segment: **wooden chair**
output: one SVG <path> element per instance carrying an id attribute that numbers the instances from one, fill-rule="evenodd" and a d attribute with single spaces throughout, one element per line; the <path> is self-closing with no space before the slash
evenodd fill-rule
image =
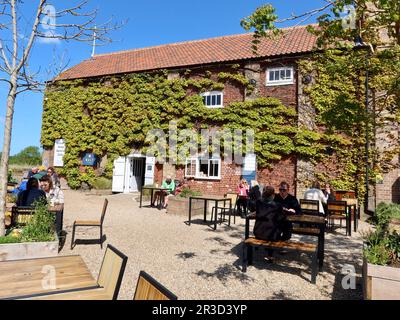
<path id="1" fill-rule="evenodd" d="M 101 217 L 99 221 L 78 221 L 80 220 L 75 221 L 73 225 L 73 229 L 71 241 L 71 250 L 73 249 L 75 241 L 75 235 L 76 227 L 99 227 L 100 229 L 100 240 L 101 250 L 103 247 L 103 240 L 102 242 L 103 236 L 103 224 L 108 204 L 108 199 L 105 199 L 102 212 Z"/>
<path id="2" fill-rule="evenodd" d="M 232 207 L 230 208 L 229 203 L 230 202 L 226 202 L 223 207 L 212 208 L 211 220 L 213 220 L 214 214 L 218 214 L 219 209 L 220 210 L 221 218 L 221 224 L 225 219 L 226 214 L 228 211 L 229 216 L 229 224 L 230 222 L 230 218 L 232 213 L 233 213 L 234 219 L 234 223 L 236 223 L 236 205 L 238 197 L 237 193 L 230 192 L 230 193 L 225 194 L 225 198 L 230 199 Z M 230 209 L 233 211 L 231 212 L 229 211 Z"/>
<path id="3" fill-rule="evenodd" d="M 178 300 L 177 296 L 172 293 L 157 281 L 144 271 L 141 271 L 138 280 L 133 300 Z"/>
<path id="4" fill-rule="evenodd" d="M 24 226 L 30 221 L 35 211 L 35 207 L 25 207 L 19 206 L 21 207 L 14 206 L 12 208 L 11 223 L 11 227 Z"/>
<path id="5" fill-rule="evenodd" d="M 121 252 L 111 245 L 108 245 L 102 262 L 97 282 L 97 287 L 88 288 L 84 288 L 77 290 L 71 290 L 67 292 L 56 294 L 38 296 L 30 299 L 37 300 L 117 300 L 128 258 Z"/>
<path id="6" fill-rule="evenodd" d="M 319 201 L 317 200 L 312 200 L 300 199 L 300 205 L 302 214 L 309 215 L 315 215 L 317 216 L 322 214 L 319 211 Z"/>
<path id="7" fill-rule="evenodd" d="M 346 222 L 346 236 L 349 235 L 351 236 L 351 224 L 350 215 L 348 212 L 347 202 L 345 201 L 328 201 L 327 204 L 327 212 L 328 226 L 333 230 L 335 225 L 334 224 L 334 220 L 340 220 L 340 227 L 342 227 L 342 221 L 345 220 Z"/>

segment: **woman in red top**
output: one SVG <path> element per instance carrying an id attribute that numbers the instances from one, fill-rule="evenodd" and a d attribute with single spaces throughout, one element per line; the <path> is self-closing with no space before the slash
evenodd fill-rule
<path id="1" fill-rule="evenodd" d="M 237 189 L 238 198 L 237 202 L 237 206 L 238 214 L 242 216 L 245 214 L 246 214 L 247 210 L 248 198 L 249 186 L 246 180 L 244 178 L 240 183 Z"/>

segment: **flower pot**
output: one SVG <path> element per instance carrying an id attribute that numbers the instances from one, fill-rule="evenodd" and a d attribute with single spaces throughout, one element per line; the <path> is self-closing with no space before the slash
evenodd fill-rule
<path id="1" fill-rule="evenodd" d="M 59 240 L 57 234 L 55 240 L 50 242 L 34 242 L 26 243 L 4 244 L 0 244 L 0 262 L 4 261 L 19 260 L 40 258 L 53 257 L 58 255 L 59 244 Z"/>
<path id="2" fill-rule="evenodd" d="M 363 270 L 364 292 L 364 299 L 369 300 L 400 300 L 400 268 L 398 268 L 387 266 L 381 266 L 368 263 L 364 257 Z"/>
<path id="3" fill-rule="evenodd" d="M 189 209 L 189 199 L 187 198 L 182 198 L 178 196 L 179 197 L 173 197 L 169 198 L 168 202 L 167 213 L 173 215 L 188 217 Z M 192 202 L 192 216 L 203 214 L 204 214 L 204 201 L 193 199 Z"/>

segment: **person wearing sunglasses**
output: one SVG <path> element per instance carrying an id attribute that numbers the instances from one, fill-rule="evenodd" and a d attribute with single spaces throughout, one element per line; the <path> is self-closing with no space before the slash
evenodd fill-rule
<path id="1" fill-rule="evenodd" d="M 284 212 L 288 214 L 297 214 L 297 215 L 301 214 L 301 210 L 299 202 L 296 197 L 290 194 L 289 193 L 289 184 L 286 182 L 281 182 L 281 183 L 279 187 L 279 194 L 277 194 L 275 198 L 275 202 L 280 203 L 283 207 Z"/>

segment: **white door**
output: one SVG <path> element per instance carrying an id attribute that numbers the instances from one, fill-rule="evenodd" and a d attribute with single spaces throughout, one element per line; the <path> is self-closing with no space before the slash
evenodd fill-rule
<path id="1" fill-rule="evenodd" d="M 130 192 L 137 192 L 141 190 L 144 178 L 144 171 L 145 159 L 143 158 L 133 158 L 131 159 L 130 178 Z"/>
<path id="2" fill-rule="evenodd" d="M 121 193 L 125 191 L 125 177 L 126 159 L 125 157 L 121 157 L 114 161 L 113 176 L 112 187 L 112 191 L 115 192 Z"/>

